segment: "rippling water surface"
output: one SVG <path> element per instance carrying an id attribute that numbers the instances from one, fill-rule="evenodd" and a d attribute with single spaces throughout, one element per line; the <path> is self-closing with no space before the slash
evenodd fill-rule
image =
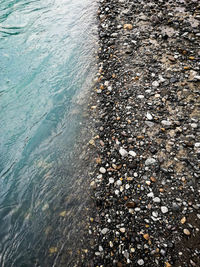
<path id="1" fill-rule="evenodd" d="M 73 148 L 83 120 L 82 111 L 85 101 L 85 96 L 92 80 L 94 67 L 95 21 L 95 3 L 91 0 L 0 0 L 0 266 L 57 266 L 56 254 L 47 264 L 46 260 L 49 256 L 49 248 L 54 247 L 53 255 L 67 235 L 65 223 L 60 223 L 60 217 L 64 217 L 73 205 L 73 201 L 67 201 L 74 183 L 73 178 L 77 170 L 73 160 Z"/>

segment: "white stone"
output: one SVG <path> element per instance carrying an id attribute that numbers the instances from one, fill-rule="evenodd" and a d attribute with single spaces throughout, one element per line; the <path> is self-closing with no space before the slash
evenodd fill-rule
<path id="1" fill-rule="evenodd" d="M 130 187 L 130 185 L 128 184 L 127 185 L 126 183 L 125 188 L 127 191 Z"/>
<path id="2" fill-rule="evenodd" d="M 171 126 L 172 123 L 168 120 L 162 120 L 161 123 L 162 125 L 167 126 Z"/>
<path id="3" fill-rule="evenodd" d="M 107 173 L 106 172 L 106 169 L 103 167 L 102 167 L 98 170 L 103 174 Z"/>
<path id="4" fill-rule="evenodd" d="M 161 210 L 163 214 L 164 214 L 168 212 L 168 208 L 165 206 L 161 206 Z"/>
<path id="5" fill-rule="evenodd" d="M 162 202 L 161 201 L 159 197 L 155 197 L 153 200 L 153 202 L 158 203 Z"/>
<path id="6" fill-rule="evenodd" d="M 152 115 L 148 112 L 147 112 L 146 116 L 148 120 L 152 120 L 153 119 Z"/>
<path id="7" fill-rule="evenodd" d="M 103 251 L 103 247 L 101 246 L 99 246 L 99 252 L 102 252 Z"/>
<path id="8" fill-rule="evenodd" d="M 152 212 L 153 217 L 157 218 L 158 216 L 158 212 L 154 212 L 156 211 Z"/>
<path id="9" fill-rule="evenodd" d="M 129 153 L 132 157 L 136 157 L 137 153 L 136 155 L 136 152 L 132 151 L 129 151 Z"/>
<path id="10" fill-rule="evenodd" d="M 154 194 L 155 193 L 151 192 L 146 195 L 149 197 L 154 198 Z"/>
<path id="11" fill-rule="evenodd" d="M 159 86 L 159 82 L 158 81 L 154 81 L 152 84 L 152 86 L 157 87 Z"/>
<path id="12" fill-rule="evenodd" d="M 139 259 L 137 262 L 139 266 L 140 264 L 140 266 L 144 265 L 144 260 L 143 259 Z"/>
<path id="13" fill-rule="evenodd" d="M 122 185 L 122 181 L 121 180 L 117 180 L 116 184 L 119 186 L 121 186 Z"/>
<path id="14" fill-rule="evenodd" d="M 121 148 L 120 148 L 119 152 L 122 157 L 124 157 L 128 155 L 128 153 L 125 149 Z"/>
<path id="15" fill-rule="evenodd" d="M 108 228 L 103 228 L 105 229 L 102 229 L 101 233 L 105 235 L 109 230 Z"/>
<path id="16" fill-rule="evenodd" d="M 114 183 L 114 178 L 109 178 L 109 183 L 112 184 Z"/>
<path id="17" fill-rule="evenodd" d="M 120 227 L 120 232 L 125 233 L 126 230 L 123 226 L 121 229 Z"/>
<path id="18" fill-rule="evenodd" d="M 153 158 L 149 158 L 145 161 L 145 165 L 148 165 L 146 166 L 151 165 L 152 165 L 156 163 L 156 160 Z"/>
<path id="19" fill-rule="evenodd" d="M 137 98 L 140 99 L 144 99 L 144 95 L 138 95 Z"/>
<path id="20" fill-rule="evenodd" d="M 195 146 L 197 148 L 199 148 L 200 146 L 200 141 L 199 143 L 195 143 L 194 147 Z"/>

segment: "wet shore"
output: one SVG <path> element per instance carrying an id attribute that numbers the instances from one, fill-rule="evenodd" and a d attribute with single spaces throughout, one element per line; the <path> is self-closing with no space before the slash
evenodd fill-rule
<path id="1" fill-rule="evenodd" d="M 84 256 L 84 266 L 167 266 L 200 266 L 200 195 L 199 165 L 200 151 L 199 128 L 199 90 L 200 80 L 199 65 L 200 14 L 198 1 L 161 1 L 128 1 L 122 0 L 114 1 L 102 0 L 99 4 L 98 18 L 99 22 L 99 50 L 98 54 L 99 70 L 90 107 L 91 117 L 95 125 L 96 132 L 88 144 L 91 152 L 96 156 L 92 159 L 95 163 L 90 176 L 91 181 L 90 185 L 93 204 L 88 231 L 90 242 Z"/>

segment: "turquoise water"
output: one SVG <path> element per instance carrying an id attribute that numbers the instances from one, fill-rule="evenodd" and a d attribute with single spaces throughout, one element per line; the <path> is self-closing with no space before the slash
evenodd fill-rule
<path id="1" fill-rule="evenodd" d="M 44 259 L 48 256 L 49 247 L 57 247 L 60 240 L 66 238 L 61 235 L 65 231 L 63 224 L 58 222 L 59 213 L 66 207 L 66 200 L 74 183 L 73 178 L 76 171 L 76 167 L 73 162 L 73 149 L 83 121 L 83 108 L 86 104 L 87 92 L 91 85 L 95 63 L 94 59 L 95 41 L 95 3 L 91 0 L 0 0 L 0 153 L 0 266 L 47 266 Z M 54 258 L 49 266 L 57 266 Z M 58 228 L 58 224 L 60 228 L 55 234 L 52 229 Z"/>

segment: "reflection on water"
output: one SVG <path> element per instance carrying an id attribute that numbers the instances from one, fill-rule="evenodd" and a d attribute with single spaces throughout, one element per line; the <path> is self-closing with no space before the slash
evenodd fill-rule
<path id="1" fill-rule="evenodd" d="M 8 1 L 2 0 L 0 4 L 0 140 L 0 266 L 47 266 L 47 262 L 51 265 L 57 266 L 60 251 L 62 251 L 75 225 L 73 219 L 74 215 L 82 206 L 83 202 L 76 192 L 82 189 L 78 181 L 77 156 L 74 149 L 83 119 L 82 111 L 84 106 L 86 93 L 91 84 L 94 69 L 95 31 L 95 2 L 90 0 L 19 0 Z"/>

